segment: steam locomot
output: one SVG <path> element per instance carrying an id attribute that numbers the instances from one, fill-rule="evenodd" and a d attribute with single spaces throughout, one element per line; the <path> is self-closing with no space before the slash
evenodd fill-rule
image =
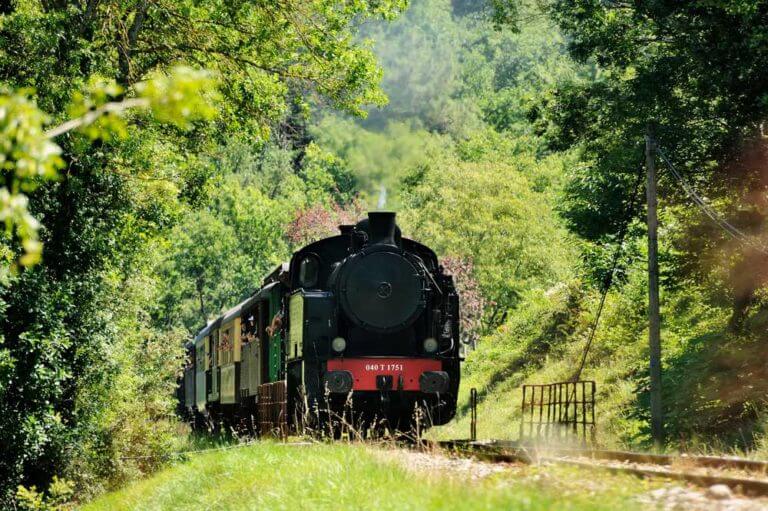
<path id="1" fill-rule="evenodd" d="M 283 432 L 299 423 L 324 427 L 341 419 L 369 425 L 375 424 L 402 431 L 412 427 L 417 409 L 423 426 L 444 424 L 454 416 L 460 376 L 459 333 L 459 301 L 451 276 L 445 273 L 432 249 L 402 236 L 393 213 L 375 212 L 355 225 L 340 225 L 341 234 L 312 243 L 293 254 L 292 259 L 269 275 L 256 293 L 204 327 L 188 346 L 188 364 L 183 375 L 183 407 L 195 420 L 234 424 L 253 424 L 260 433 Z"/>

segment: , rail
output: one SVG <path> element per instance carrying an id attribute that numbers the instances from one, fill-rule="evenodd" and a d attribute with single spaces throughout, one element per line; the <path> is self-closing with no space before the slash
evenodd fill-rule
<path id="1" fill-rule="evenodd" d="M 709 468 L 738 470 L 768 474 L 768 462 L 764 461 L 733 457 L 702 456 L 694 455 L 670 455 L 611 450 L 602 450 L 558 449 L 558 455 L 571 455 L 603 460 L 624 461 L 668 466 L 683 464 Z"/>
<path id="2" fill-rule="evenodd" d="M 506 462 L 535 463 L 556 463 L 597 470 L 604 470 L 615 473 L 624 473 L 644 477 L 651 477 L 682 481 L 707 487 L 718 484 L 724 484 L 741 493 L 752 496 L 768 496 L 768 479 L 751 477 L 757 475 L 768 476 L 768 462 L 735 457 L 655 454 L 615 450 L 561 448 L 544 448 L 507 441 L 495 441 L 475 442 L 464 440 L 436 442 L 436 446 L 456 455 L 470 455 L 483 460 L 498 463 Z M 741 473 L 749 473 L 749 478 Z M 738 470 L 739 474 L 731 473 Z"/>
<path id="3" fill-rule="evenodd" d="M 720 474 L 706 474 L 687 471 L 673 470 L 648 466 L 638 466 L 608 465 L 585 461 L 550 458 L 548 461 L 593 469 L 598 469 L 616 473 L 623 473 L 635 475 L 642 477 L 653 477 L 684 481 L 700 486 L 707 487 L 719 484 L 723 484 L 746 495 L 755 496 L 768 496 L 768 480 L 731 476 Z"/>

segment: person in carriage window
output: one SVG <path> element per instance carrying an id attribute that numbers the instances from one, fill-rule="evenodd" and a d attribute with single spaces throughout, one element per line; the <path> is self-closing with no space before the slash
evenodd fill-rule
<path id="1" fill-rule="evenodd" d="M 223 351 L 228 351 L 231 347 L 230 343 L 229 334 L 229 329 L 222 334 L 220 342 L 220 349 Z"/>
<path id="2" fill-rule="evenodd" d="M 272 337 L 278 333 L 282 326 L 283 318 L 283 313 L 281 309 L 273 318 L 271 324 L 266 329 L 268 336 Z"/>
<path id="3" fill-rule="evenodd" d="M 255 334 L 255 330 L 254 315 L 250 315 L 243 323 L 242 330 L 244 331 L 241 335 L 244 340 L 244 342 L 248 343 L 254 341 L 256 338 Z"/>
<path id="4" fill-rule="evenodd" d="M 248 317 L 246 324 L 248 342 L 254 342 L 259 343 L 258 332 L 258 327 L 254 314 Z"/>

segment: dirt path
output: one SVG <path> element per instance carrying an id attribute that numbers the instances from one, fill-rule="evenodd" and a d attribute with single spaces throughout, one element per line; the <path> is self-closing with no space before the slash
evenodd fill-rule
<path id="1" fill-rule="evenodd" d="M 706 489 L 693 486 L 661 481 L 650 482 L 631 476 L 618 476 L 604 472 L 580 468 L 545 464 L 539 465 L 528 465 L 521 463 L 491 463 L 469 458 L 451 457 L 439 452 L 419 452 L 402 449 L 385 449 L 373 448 L 374 455 L 385 461 L 396 461 L 409 471 L 434 477 L 445 477 L 476 481 L 496 475 L 496 480 L 512 484 L 539 485 L 561 493 L 565 496 L 570 494 L 593 495 L 597 498 L 605 492 L 615 492 L 618 488 L 627 494 L 628 499 L 635 501 L 648 509 L 668 511 L 768 511 L 768 498 L 757 499 L 740 496 L 727 486 L 719 485 Z M 638 489 L 635 494 L 628 487 Z"/>
<path id="2" fill-rule="evenodd" d="M 403 467 L 410 471 L 443 477 L 459 477 L 463 479 L 482 479 L 491 475 L 504 472 L 519 473 L 526 465 L 490 463 L 468 458 L 452 457 L 436 452 L 432 453 L 393 448 L 394 449 L 373 449 L 374 455 L 383 460 L 394 460 L 403 465 Z"/>

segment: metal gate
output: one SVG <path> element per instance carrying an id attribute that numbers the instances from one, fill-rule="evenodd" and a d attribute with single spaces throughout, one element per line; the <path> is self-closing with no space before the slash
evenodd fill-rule
<path id="1" fill-rule="evenodd" d="M 596 385 L 594 381 L 575 381 L 536 385 L 523 385 L 522 412 L 520 431 L 520 440 L 538 442 L 544 440 L 579 440 L 584 443 L 595 441 L 595 399 Z"/>

